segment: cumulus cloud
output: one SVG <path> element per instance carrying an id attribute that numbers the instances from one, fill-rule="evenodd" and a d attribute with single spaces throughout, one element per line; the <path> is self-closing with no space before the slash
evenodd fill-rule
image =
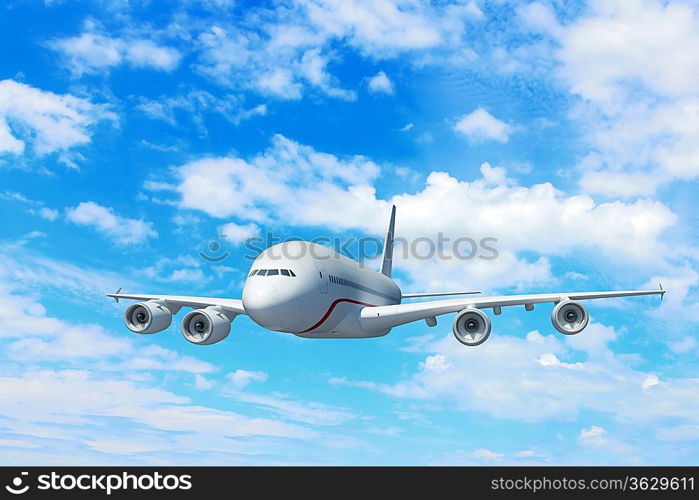
<path id="1" fill-rule="evenodd" d="M 108 70 L 123 64 L 136 68 L 151 68 L 164 71 L 172 71 L 177 67 L 181 58 L 179 51 L 171 47 L 161 46 L 148 39 L 111 37 L 95 32 L 93 26 L 88 26 L 88 31 L 78 36 L 55 39 L 48 42 L 48 46 L 62 56 L 70 69 L 76 76 Z"/>
<path id="2" fill-rule="evenodd" d="M 28 143 L 35 154 L 40 155 L 64 151 L 90 142 L 92 128 L 98 122 L 105 119 L 112 120 L 117 118 L 103 106 L 93 104 L 88 100 L 67 94 L 61 95 L 46 91 L 12 80 L 1 80 L 0 85 L 0 153 L 20 154 L 25 153 Z"/>
<path id="3" fill-rule="evenodd" d="M 238 244 L 243 242 L 258 235 L 260 230 L 256 224 L 249 223 L 249 224 L 242 225 L 232 222 L 231 222 L 219 227 L 219 233 L 228 241 Z"/>
<path id="4" fill-rule="evenodd" d="M 242 220 L 262 221 L 270 219 L 275 214 L 287 222 L 303 225 L 323 225 L 339 228 L 362 228 L 373 234 L 382 234 L 386 222 L 375 214 L 386 213 L 394 203 L 399 207 L 397 234 L 409 238 L 444 232 L 447 236 L 488 235 L 507 241 L 508 248 L 515 250 L 531 250 L 544 254 L 562 254 L 575 247 L 595 246 L 607 254 L 634 258 L 640 260 L 654 258 L 662 247 L 658 236 L 675 222 L 675 215 L 661 203 L 648 200 L 640 200 L 633 203 L 597 203 L 587 195 L 566 195 L 548 182 L 525 187 L 508 178 L 505 169 L 484 163 L 481 167 L 481 177 L 471 181 L 461 180 L 443 172 L 430 172 L 421 191 L 396 195 L 386 200 L 377 198 L 373 182 L 381 170 L 378 165 L 363 156 L 339 157 L 318 151 L 280 136 L 275 136 L 271 147 L 248 161 L 238 158 L 213 158 L 193 161 L 176 169 L 177 185 L 166 187 L 180 196 L 178 203 L 183 208 L 200 210 L 214 217 L 238 216 Z M 585 233 L 571 234 L 565 229 L 572 226 L 588 228 Z M 444 211 L 444 203 L 448 198 L 453 210 Z M 319 191 L 327 193 L 322 197 L 309 195 Z M 333 210 L 337 205 L 347 208 L 341 211 Z M 566 238 L 559 237 L 565 231 Z"/>
<path id="5" fill-rule="evenodd" d="M 249 226 L 241 235 L 251 234 L 252 226 L 279 220 L 297 225 L 330 227 L 339 230 L 352 228 L 380 236 L 385 229 L 386 219 L 392 203 L 398 206 L 396 234 L 408 240 L 408 245 L 397 247 L 395 254 L 396 266 L 408 272 L 417 287 L 461 289 L 466 281 L 474 287 L 537 285 L 552 282 L 550 256 L 565 256 L 574 251 L 600 252 L 615 262 L 633 263 L 652 269 L 662 267 L 668 252 L 660 236 L 676 222 L 676 216 L 663 203 L 649 200 L 598 203 L 587 194 L 570 195 L 556 189 L 550 182 L 523 187 L 501 167 L 481 164 L 480 177 L 464 181 L 444 172 L 429 172 L 421 189 L 384 198 L 377 197 L 375 183 L 382 168 L 363 156 L 340 157 L 321 152 L 281 136 L 275 136 L 271 147 L 247 160 L 236 157 L 199 159 L 175 168 L 173 184 L 152 186 L 162 193 L 169 192 L 177 198 L 167 201 L 189 210 L 198 210 L 216 218 L 235 216 L 237 226 Z M 437 241 L 440 231 L 445 238 L 443 248 L 452 258 L 443 260 L 433 251 L 432 258 L 417 259 L 409 251 L 411 242 L 421 236 Z M 466 237 L 472 238 L 477 243 L 487 237 L 496 250 L 497 259 L 482 259 L 495 254 L 461 245 L 454 250 L 454 241 Z M 521 252 L 536 252 L 539 256 L 524 258 Z M 587 230 L 570 232 L 571 226 Z"/>
<path id="6" fill-rule="evenodd" d="M 490 140 L 500 142 L 507 142 L 510 136 L 513 131 L 513 127 L 504 122 L 499 120 L 493 116 L 483 108 L 478 108 L 470 113 L 461 117 L 454 126 L 455 130 L 461 133 L 474 143 L 480 143 Z"/>
<path id="7" fill-rule="evenodd" d="M 394 88 L 393 83 L 383 71 L 381 71 L 368 80 L 368 86 L 369 90 L 373 93 L 381 93 L 390 95 L 394 93 Z"/>
<path id="8" fill-rule="evenodd" d="M 235 216 L 242 220 L 255 221 L 269 220 L 275 212 L 281 217 L 289 217 L 291 222 L 303 221 L 312 216 L 316 207 L 305 207 L 307 201 L 318 196 L 310 196 L 311 192 L 321 190 L 339 191 L 337 186 L 350 186 L 358 191 L 368 188 L 367 182 L 375 178 L 380 169 L 376 164 L 362 156 L 339 158 L 313 149 L 278 135 L 273 138 L 273 146 L 248 161 L 238 158 L 207 158 L 194 161 L 177 168 L 175 172 L 179 183 L 173 188 L 180 197 L 179 203 L 182 208 L 197 209 L 215 217 Z M 277 212 L 263 207 L 285 208 Z M 316 214 L 317 218 L 328 216 L 323 214 Z M 293 211 L 298 211 L 296 216 L 291 215 Z"/>
<path id="9" fill-rule="evenodd" d="M 127 245 L 143 243 L 150 238 L 157 237 L 157 233 L 153 228 L 153 224 L 144 220 L 127 218 L 115 214 L 113 209 L 103 206 L 91 201 L 79 203 L 76 207 L 67 209 L 66 214 L 68 220 L 76 224 L 90 226 L 111 239 L 120 245 Z"/>

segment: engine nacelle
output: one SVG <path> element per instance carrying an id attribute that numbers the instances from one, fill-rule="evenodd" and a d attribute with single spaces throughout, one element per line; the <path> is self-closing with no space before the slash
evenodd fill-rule
<path id="1" fill-rule="evenodd" d="M 588 325 L 589 319 L 589 314 L 587 310 L 581 303 L 575 301 L 567 300 L 558 303 L 553 309 L 551 318 L 553 326 L 561 333 L 567 335 L 574 335 L 579 333 Z"/>
<path id="2" fill-rule="evenodd" d="M 194 310 L 190 312 L 183 318 L 181 326 L 182 332 L 186 340 L 198 345 L 208 345 L 216 343 L 227 337 L 231 328 L 231 321 L 236 316 L 230 316 L 224 313 L 223 309 L 217 306 L 210 306 L 206 308 Z"/>
<path id="3" fill-rule="evenodd" d="M 481 344 L 487 340 L 491 331 L 491 323 L 487 315 L 482 311 L 478 309 L 469 307 L 458 313 L 453 322 L 453 331 L 454 335 L 459 342 L 468 346 L 476 346 Z"/>
<path id="4" fill-rule="evenodd" d="M 132 304 L 125 310 L 124 319 L 126 325 L 128 329 L 136 333 L 143 334 L 150 334 L 159 332 L 169 327 L 172 321 L 172 317 L 173 313 L 163 302 L 155 300 L 149 300 L 149 301 Z"/>

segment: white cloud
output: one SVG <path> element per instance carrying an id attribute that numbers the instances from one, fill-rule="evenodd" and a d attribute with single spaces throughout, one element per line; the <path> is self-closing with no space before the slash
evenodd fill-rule
<path id="1" fill-rule="evenodd" d="M 645 85 L 652 91 L 660 94 L 680 96 L 696 92 L 695 82 L 699 77 L 699 61 L 691 56 L 699 51 L 698 17 L 692 6 L 678 2 L 660 2 L 653 0 L 631 0 L 620 3 L 595 1 L 590 15 L 584 16 L 562 33 L 562 50 L 561 57 L 566 67 L 566 75 L 574 91 L 588 98 L 613 105 L 610 100 L 625 96 L 624 82 L 636 81 Z"/>
<path id="2" fill-rule="evenodd" d="M 690 352 L 697 348 L 699 344 L 694 337 L 687 336 L 679 340 L 672 342 L 668 342 L 668 346 L 673 352 L 682 354 Z"/>
<path id="3" fill-rule="evenodd" d="M 272 147 L 248 161 L 237 158 L 210 158 L 194 161 L 178 168 L 175 173 L 179 181 L 176 190 L 181 198 L 179 203 L 181 207 L 201 210 L 215 217 L 236 216 L 242 220 L 261 221 L 272 217 L 271 211 L 260 209 L 257 204 L 281 208 L 275 213 L 280 217 L 287 217 L 288 222 L 307 221 L 307 217 L 327 218 L 328 214 L 314 214 L 316 208 L 307 203 L 311 198 L 310 193 L 321 189 L 338 191 L 334 184 L 353 186 L 349 189 L 362 190 L 379 172 L 378 165 L 361 156 L 339 158 L 313 149 L 278 135 L 273 138 Z M 358 198 L 363 192 L 357 192 Z"/>
<path id="4" fill-rule="evenodd" d="M 262 408 L 290 420 L 315 426 L 333 426 L 340 425 L 357 418 L 356 414 L 348 410 L 312 401 L 302 401 L 287 395 L 281 394 L 267 395 L 255 394 L 238 390 L 228 391 L 229 395 L 240 401 Z"/>
<path id="5" fill-rule="evenodd" d="M 153 229 L 152 224 L 141 219 L 133 219 L 119 216 L 114 213 L 113 209 L 103 206 L 91 201 L 79 203 L 76 207 L 66 210 L 67 219 L 72 222 L 81 225 L 92 226 L 99 232 L 112 239 L 119 245 L 126 245 L 143 243 L 150 238 L 157 237 L 157 232 Z"/>
<path id="6" fill-rule="evenodd" d="M 191 256 L 185 255 L 174 258 L 162 257 L 157 260 L 154 265 L 146 267 L 141 271 L 143 275 L 157 281 L 166 282 L 170 282 L 193 283 L 198 285 L 205 284 L 209 279 L 204 273 L 201 268 L 202 262 Z"/>
<path id="7" fill-rule="evenodd" d="M 52 209 L 47 207 L 43 207 L 39 209 L 38 214 L 43 218 L 47 220 L 52 221 L 56 220 L 59 216 L 60 215 L 58 211 L 59 210 Z"/>
<path id="8" fill-rule="evenodd" d="M 267 436 L 303 439 L 313 436 L 312 432 L 295 425 L 267 419 L 251 418 L 228 411 L 194 405 L 186 398 L 158 388 L 123 380 L 102 378 L 85 371 L 64 370 L 60 371 L 45 370 L 17 375 L 0 377 L 2 412 L 0 419 L 4 426 L 19 433 L 27 433 L 33 422 L 51 422 L 42 426 L 55 431 L 63 439 L 77 438 L 77 445 L 86 445 L 86 441 L 96 442 L 95 435 L 104 434 L 99 429 L 112 417 L 128 419 L 144 430 L 190 433 L 198 437 L 202 444 L 221 437 Z M 70 426 L 77 424 L 87 432 L 70 431 Z"/>
<path id="9" fill-rule="evenodd" d="M 122 64 L 127 64 L 136 68 L 146 67 L 164 71 L 173 71 L 179 63 L 181 55 L 176 49 L 158 45 L 151 40 L 141 39 L 128 39 L 103 35 L 91 30 L 92 26 L 88 26 L 88 31 L 78 36 L 56 39 L 49 42 L 48 46 L 62 55 L 68 66 L 75 75 L 80 76 L 86 73 L 92 73 L 108 70 Z"/>
<path id="10" fill-rule="evenodd" d="M 14 137 L 5 118 L 0 116 L 0 153 L 23 154 L 25 146 L 24 142 Z"/>
<path id="11" fill-rule="evenodd" d="M 215 384 L 214 383 L 203 376 L 199 374 L 195 374 L 195 388 L 198 390 L 207 390 L 213 388 Z"/>
<path id="12" fill-rule="evenodd" d="M 283 25 L 266 26 L 270 30 L 268 38 L 262 38 L 256 33 L 242 31 L 238 28 L 226 29 L 216 25 L 198 37 L 198 47 L 201 55 L 200 63 L 196 66 L 200 72 L 215 79 L 221 83 L 247 89 L 253 89 L 261 93 L 282 99 L 297 100 L 303 96 L 304 86 L 314 89 L 330 97 L 353 101 L 356 97 L 355 92 L 342 89 L 326 68 L 330 59 L 319 45 L 317 36 L 308 33 L 302 28 L 292 29 Z"/>
<path id="13" fill-rule="evenodd" d="M 93 306 L 104 304 L 104 293 L 122 287 L 132 290 L 141 287 L 124 274 L 122 270 L 115 272 L 103 269 L 95 269 L 85 265 L 76 265 L 35 254 L 26 242 L 0 245 L 0 278 L 6 282 L 17 284 L 33 289 L 39 289 L 43 292 L 58 293 L 68 301 L 74 301 L 84 307 L 88 304 Z"/>
<path id="14" fill-rule="evenodd" d="M 478 21 L 484 17 L 474 1 L 450 5 L 384 0 L 372 1 L 309 0 L 289 3 L 282 8 L 257 10 L 250 22 L 255 24 L 255 31 L 244 29 L 244 24 L 230 25 L 222 21 L 198 37 L 199 71 L 224 84 L 248 88 L 283 99 L 299 99 L 309 90 L 316 90 L 328 96 L 353 101 L 357 96 L 354 91 L 343 89 L 329 71 L 327 64 L 338 57 L 335 46 L 338 42 L 350 46 L 362 54 L 377 58 L 388 58 L 404 52 L 422 52 L 461 45 L 467 23 Z"/>
<path id="15" fill-rule="evenodd" d="M 467 22 L 481 19 L 483 15 L 474 2 L 451 5 L 436 5 L 424 3 L 378 0 L 373 2 L 332 0 L 313 0 L 305 3 L 308 18 L 313 29 L 333 38 L 344 38 L 363 53 L 374 56 L 387 56 L 398 52 L 429 49 L 445 44 L 455 43 L 462 35 Z"/>
<path id="16" fill-rule="evenodd" d="M 586 429 L 582 429 L 579 436 L 579 440 L 584 441 L 594 441 L 602 436 L 608 432 L 606 430 L 598 426 L 594 425 Z"/>
<path id="17" fill-rule="evenodd" d="M 28 206 L 27 212 L 33 215 L 37 215 L 40 217 L 49 221 L 55 221 L 60 215 L 59 211 L 45 206 L 43 201 L 33 200 L 20 193 L 10 191 L 0 192 L 0 199 L 8 200 L 17 204 L 22 204 Z"/>
<path id="18" fill-rule="evenodd" d="M 228 241 L 237 244 L 244 242 L 249 239 L 258 236 L 260 229 L 256 224 L 250 223 L 245 225 L 241 225 L 233 222 L 231 222 L 224 225 L 219 228 L 219 234 Z"/>
<path id="19" fill-rule="evenodd" d="M 561 27 L 557 18 L 550 5 L 536 1 L 526 4 L 518 9 L 518 13 L 521 19 L 527 28 L 537 31 L 547 32 L 555 36 L 560 35 Z"/>
<path id="20" fill-rule="evenodd" d="M 167 455 L 186 453 L 188 462 L 206 463 L 213 458 L 235 462 L 238 455 L 248 463 L 257 460 L 267 463 L 277 460 L 265 454 L 274 452 L 269 438 L 293 440 L 298 446 L 310 440 L 322 444 L 330 438 L 321 435 L 314 429 L 287 421 L 335 425 L 353 417 L 351 413 L 316 403 L 298 402 L 288 397 L 254 396 L 237 399 L 236 403 L 268 410 L 279 416 L 274 418 L 252 417 L 224 409 L 203 406 L 163 387 L 173 385 L 182 374 L 192 377 L 199 389 L 213 388 L 214 382 L 203 377 L 216 371 L 216 367 L 204 361 L 146 342 L 145 338 L 126 334 L 112 335 L 99 326 L 90 324 L 72 324 L 48 315 L 44 307 L 35 297 L 11 292 L 4 277 L 0 284 L 0 331 L 6 338 L 4 358 L 23 364 L 20 372 L 0 374 L 0 425 L 9 439 L 0 439 L 3 457 L 14 456 L 10 449 L 22 450 L 21 460 L 25 463 L 39 462 L 50 457 L 75 463 L 109 463 L 122 460 L 119 456 L 131 455 L 138 464 L 168 461 Z M 263 372 L 238 370 L 236 380 L 262 380 L 267 376 Z M 26 453 L 33 449 L 42 449 L 41 454 Z M 45 363 L 61 367 L 47 369 Z M 124 441 L 123 432 L 131 436 Z"/>
<path id="21" fill-rule="evenodd" d="M 264 92 L 269 93 L 281 98 L 295 100 L 301 98 L 301 85 L 294 82 L 292 73 L 288 70 L 278 68 L 260 76 L 257 82 L 259 89 Z"/>
<path id="22" fill-rule="evenodd" d="M 217 113 L 232 123 L 236 125 L 245 120 L 258 116 L 264 116 L 267 112 L 267 105 L 261 104 L 246 109 L 242 98 L 231 94 L 216 96 L 207 91 L 199 90 L 190 90 L 189 92 L 168 96 L 161 96 L 155 99 L 140 98 L 136 108 L 150 118 L 163 121 L 175 127 L 180 123 L 181 115 L 186 117 L 194 122 L 199 134 L 205 137 L 208 133 L 205 123 L 206 113 Z"/>
<path id="23" fill-rule="evenodd" d="M 394 93 L 394 88 L 393 83 L 383 71 L 381 71 L 377 74 L 368 80 L 368 86 L 369 90 L 373 93 L 381 93 L 391 95 Z"/>
<path id="24" fill-rule="evenodd" d="M 225 376 L 235 387 L 239 389 L 243 388 L 253 381 L 263 382 L 267 380 L 268 376 L 267 373 L 259 371 L 253 371 L 238 369 L 233 372 Z"/>
<path id="25" fill-rule="evenodd" d="M 243 220 L 259 221 L 277 216 L 289 223 L 304 225 L 322 225 L 338 228 L 362 228 L 373 234 L 383 234 L 385 221 L 375 215 L 387 212 L 393 202 L 399 207 L 396 234 L 408 238 L 435 234 L 440 231 L 453 238 L 464 236 L 493 236 L 506 243 L 508 250 L 531 250 L 543 254 L 563 254 L 577 247 L 601 248 L 607 255 L 645 260 L 661 255 L 662 246 L 658 239 L 660 234 L 675 222 L 675 215 L 661 203 L 643 199 L 629 204 L 618 202 L 597 204 L 587 195 L 567 195 L 546 182 L 528 187 L 516 185 L 503 168 L 482 164 L 481 171 L 483 178 L 464 182 L 443 172 L 430 172 L 422 191 L 397 195 L 387 200 L 376 198 L 373 182 L 380 168 L 365 157 L 358 156 L 342 158 L 320 152 L 280 136 L 275 136 L 272 147 L 248 161 L 237 158 L 213 158 L 194 161 L 176 169 L 178 184 L 173 189 L 181 196 L 179 203 L 182 208 L 197 209 L 216 217 L 236 216 Z M 586 233 L 569 233 L 568 227 L 586 227 Z M 443 211 L 445 200 L 449 200 L 453 210 Z M 323 198 L 309 195 L 320 190 L 327 194 Z M 339 204 L 347 209 L 340 211 L 333 209 Z M 471 214 L 466 220 L 461 216 L 465 213 Z"/>
<path id="26" fill-rule="evenodd" d="M 498 334 L 478 349 L 464 349 L 450 334 L 423 345 L 427 355 L 414 372 L 393 383 L 367 382 L 335 379 L 334 383 L 357 386 L 409 401 L 422 401 L 434 407 L 481 413 L 497 418 L 515 419 L 532 422 L 574 417 L 583 412 L 596 412 L 641 427 L 653 422 L 669 419 L 682 424 L 697 425 L 698 403 L 690 394 L 699 389 L 699 379 L 688 377 L 667 378 L 660 384 L 645 384 L 653 374 L 630 367 L 623 356 L 614 354 L 608 344 L 618 335 L 612 328 L 593 322 L 579 337 L 587 337 L 575 343 L 569 338 L 532 332 L 524 339 Z M 591 438 L 602 433 L 593 427 L 581 433 L 581 439 Z M 478 373 L 482 383 L 463 384 L 471 373 Z M 435 356 L 440 358 L 439 363 L 434 363 Z"/>
<path id="27" fill-rule="evenodd" d="M 493 116 L 483 108 L 478 108 L 469 114 L 462 116 L 457 122 L 454 127 L 455 130 L 465 135 L 471 141 L 475 143 L 479 143 L 491 140 L 499 142 L 507 142 L 513 131 L 513 127 L 504 122 L 499 120 Z"/>
<path id="28" fill-rule="evenodd" d="M 591 151 L 580 163 L 581 176 L 580 185 L 587 192 L 613 196 L 637 197 L 652 194 L 658 186 L 676 180 L 696 179 L 699 175 L 699 150 L 695 138 L 699 132 L 699 92 L 695 84 L 699 76 L 699 62 L 694 55 L 699 51 L 699 12 L 695 5 L 682 2 L 665 2 L 657 0 L 631 0 L 623 2 L 607 2 L 595 0 L 582 15 L 570 23 L 559 23 L 551 8 L 537 2 L 519 9 L 520 17 L 528 28 L 549 35 L 554 48 L 534 56 L 537 63 L 546 66 L 551 53 L 557 66 L 553 72 L 572 93 L 580 98 L 570 117 L 579 124 L 584 143 Z"/>
<path id="29" fill-rule="evenodd" d="M 482 449 L 478 449 L 471 453 L 471 456 L 477 459 L 488 461 L 491 461 L 499 459 L 503 457 L 503 454 L 494 452 L 488 449 L 480 448 Z"/>
<path id="30" fill-rule="evenodd" d="M 11 80 L 1 80 L 0 85 L 0 153 L 20 154 L 25 152 L 27 143 L 31 144 L 33 152 L 39 155 L 68 150 L 73 147 L 89 143 L 92 127 L 101 120 L 108 119 L 112 120 L 116 117 L 103 106 L 92 104 L 89 100 L 68 95 L 60 95 Z"/>
<path id="31" fill-rule="evenodd" d="M 171 71 L 176 68 L 179 63 L 181 56 L 178 51 L 170 47 L 162 47 L 149 40 L 135 40 L 127 42 L 124 56 L 127 62 L 135 67 L 150 67 L 166 71 Z"/>
<path id="32" fill-rule="evenodd" d="M 656 374 L 650 374 L 644 379 L 642 383 L 642 387 L 643 389 L 647 389 L 656 385 L 660 384 L 660 381 Z"/>
<path id="33" fill-rule="evenodd" d="M 248 160 L 234 157 L 198 159 L 174 169 L 172 185 L 156 185 L 159 192 L 171 191 L 178 199 L 166 201 L 187 209 L 199 210 L 218 218 L 235 216 L 239 226 L 279 220 L 290 224 L 331 227 L 335 229 L 358 228 L 369 234 L 381 235 L 385 229 L 385 219 L 392 203 L 398 206 L 396 234 L 410 241 L 418 237 L 437 238 L 440 231 L 447 239 L 443 249 L 453 258 L 420 260 L 402 257 L 406 246 L 396 247 L 396 266 L 408 271 L 415 281 L 414 286 L 432 289 L 462 288 L 465 281 L 472 287 L 517 286 L 550 283 L 553 279 L 549 256 L 564 256 L 573 251 L 595 251 L 616 262 L 653 269 L 662 268 L 669 253 L 661 237 L 676 222 L 676 216 L 662 203 L 651 201 L 596 203 L 589 195 L 567 195 L 548 183 L 522 186 L 508 176 L 505 168 L 482 164 L 480 178 L 468 181 L 458 179 L 444 172 L 431 172 L 420 190 L 383 199 L 377 198 L 374 183 L 380 171 L 380 167 L 363 156 L 339 157 L 318 151 L 276 135 L 271 147 Z M 452 248 L 454 240 L 464 237 L 472 238 L 477 244 L 484 237 L 496 238 L 490 246 L 497 249 L 498 258 L 490 260 L 478 258 L 493 255 L 481 247 L 472 259 L 456 258 Z M 457 247 L 462 258 L 474 254 L 467 244 Z M 522 251 L 537 252 L 539 257 L 521 258 Z M 451 210 L 444 211 L 445 202 L 450 204 Z M 586 231 L 569 231 L 572 226 Z"/>

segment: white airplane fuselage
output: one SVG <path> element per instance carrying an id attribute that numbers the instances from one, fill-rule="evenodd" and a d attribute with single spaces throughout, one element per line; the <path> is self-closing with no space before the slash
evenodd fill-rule
<path id="1" fill-rule="evenodd" d="M 259 325 L 272 330 L 291 333 L 306 338 L 361 338 L 382 336 L 388 333 L 390 329 L 369 332 L 362 329 L 359 319 L 359 312 L 363 307 L 399 304 L 401 300 L 401 290 L 391 278 L 361 265 L 326 247 L 306 241 L 291 241 L 275 245 L 262 252 L 252 264 L 243 288 L 242 300 L 246 313 Z"/>

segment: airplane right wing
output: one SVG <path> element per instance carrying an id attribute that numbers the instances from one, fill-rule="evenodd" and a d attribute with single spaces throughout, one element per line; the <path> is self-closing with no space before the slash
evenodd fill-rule
<path id="1" fill-rule="evenodd" d="M 662 295 L 666 292 L 661 288 L 657 290 L 584 292 L 564 292 L 558 293 L 480 297 L 427 301 L 381 306 L 364 307 L 360 313 L 360 325 L 367 331 L 379 331 L 419 320 L 432 319 L 440 315 L 457 312 L 470 307 L 481 309 L 493 308 L 498 315 L 501 307 L 523 305 L 529 308 L 538 303 L 556 303 L 567 300 L 582 300 L 634 296 L 647 295 Z"/>

